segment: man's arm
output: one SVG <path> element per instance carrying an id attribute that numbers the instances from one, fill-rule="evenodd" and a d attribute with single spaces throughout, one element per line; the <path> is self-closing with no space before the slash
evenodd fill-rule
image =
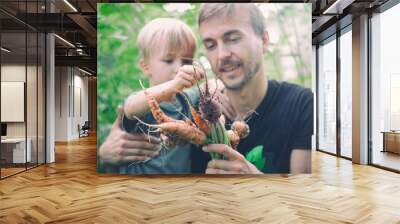
<path id="1" fill-rule="evenodd" d="M 150 136 L 139 134 L 131 134 L 124 131 L 120 129 L 121 117 L 122 112 L 122 108 L 118 108 L 118 115 L 110 130 L 110 132 L 108 136 L 100 147 L 98 151 L 100 159 L 102 163 L 115 164 L 122 162 L 136 161 L 138 160 L 143 161 L 158 155 L 160 148 L 160 140 L 154 136 Z"/>
<path id="2" fill-rule="evenodd" d="M 307 173 L 311 173 L 311 150 L 307 149 L 294 149 L 292 152 L 290 160 L 290 173 L 293 174 Z"/>
<path id="3" fill-rule="evenodd" d="M 299 117 L 297 121 L 296 132 L 298 134 L 295 138 L 292 146 L 293 148 L 291 155 L 290 162 L 290 171 L 292 174 L 305 173 L 311 173 L 311 146 L 313 130 L 313 111 L 313 93 L 309 90 L 304 90 L 302 94 L 301 102 L 302 106 L 299 113 Z"/>

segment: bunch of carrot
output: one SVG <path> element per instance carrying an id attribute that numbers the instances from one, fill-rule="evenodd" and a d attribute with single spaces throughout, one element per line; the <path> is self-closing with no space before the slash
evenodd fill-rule
<path id="1" fill-rule="evenodd" d="M 243 121 L 235 121 L 232 125 L 232 130 L 226 131 L 222 118 L 212 122 L 204 118 L 203 114 L 199 112 L 189 103 L 190 110 L 194 121 L 188 119 L 184 120 L 176 120 L 166 115 L 161 109 L 157 101 L 151 94 L 146 91 L 144 91 L 151 112 L 158 124 L 145 124 L 150 127 L 155 128 L 168 138 L 165 138 L 171 142 L 177 142 L 181 140 L 199 145 L 212 144 L 225 144 L 235 149 L 239 143 L 240 139 L 246 137 L 248 133 L 248 125 Z M 214 153 L 209 153 L 213 159 L 222 159 L 221 155 Z"/>
<path id="2" fill-rule="evenodd" d="M 218 144 L 225 144 L 231 147 L 236 150 L 238 145 L 241 138 L 247 137 L 249 132 L 249 128 L 247 124 L 243 121 L 235 121 L 232 126 L 231 130 L 227 131 L 225 128 L 225 122 L 223 118 L 222 111 L 220 103 L 215 95 L 218 90 L 217 86 L 213 94 L 210 93 L 206 74 L 205 77 L 205 88 L 203 91 L 197 84 L 200 95 L 200 100 L 199 107 L 200 115 L 196 116 L 192 115 L 194 117 L 201 117 L 194 120 L 197 126 L 201 126 L 205 122 L 208 126 L 210 131 L 206 130 L 207 136 L 211 143 Z M 222 156 L 216 153 L 210 153 L 211 159 L 223 159 Z M 200 69 L 205 73 L 204 67 L 200 63 L 199 65 Z M 241 129 L 236 127 L 243 127 L 247 127 L 247 130 Z M 247 132 L 247 134 L 243 132 Z"/>
<path id="3" fill-rule="evenodd" d="M 190 143 L 199 145 L 212 144 L 225 144 L 235 149 L 239 143 L 240 139 L 247 137 L 249 130 L 248 125 L 243 121 L 236 121 L 232 124 L 232 128 L 228 132 L 225 128 L 225 125 L 221 118 L 222 114 L 221 105 L 215 97 L 215 93 L 211 94 L 206 80 L 205 90 L 203 92 L 198 85 L 200 93 L 200 99 L 199 110 L 197 110 L 191 105 L 189 100 L 186 99 L 189 105 L 193 121 L 189 119 L 183 120 L 177 120 L 167 116 L 161 109 L 155 97 L 145 90 L 144 91 L 151 112 L 158 124 L 145 124 L 151 127 L 155 128 L 171 142 L 185 141 Z M 210 153 L 212 159 L 223 159 L 222 156 L 216 153 Z"/>
<path id="4" fill-rule="evenodd" d="M 188 119 L 184 120 L 177 120 L 170 117 L 165 114 L 161 109 L 158 103 L 154 97 L 149 93 L 145 89 L 144 93 L 146 96 L 149 107 L 153 116 L 158 124 L 152 125 L 154 124 L 145 124 L 150 127 L 157 128 L 161 133 L 167 137 L 169 141 L 175 141 L 184 140 L 194 144 L 203 145 L 207 143 L 206 141 L 207 139 L 206 134 L 199 129 L 192 121 Z"/>

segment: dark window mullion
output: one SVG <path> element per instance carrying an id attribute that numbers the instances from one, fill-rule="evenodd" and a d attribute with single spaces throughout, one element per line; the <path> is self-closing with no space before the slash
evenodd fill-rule
<path id="1" fill-rule="evenodd" d="M 2 53 L 0 50 L 0 125 L 1 123 L 1 108 L 2 110 L 1 105 L 1 75 L 2 77 L 1 71 L 2 63 L 1 65 L 2 60 L 2 56 L 1 58 Z M 2 179 L 2 173 L 1 175 L 2 166 L 1 157 L 2 159 L 1 154 L 2 149 L 1 145 L 3 144 L 0 144 L 0 179 Z M 2 45 L 2 34 L 1 29 L 2 31 L 1 27 L 2 29 L 2 23 L 0 23 L 0 48 Z"/>
<path id="2" fill-rule="evenodd" d="M 48 73 L 47 72 L 47 47 L 48 39 L 47 41 L 48 35 L 48 34 L 46 31 L 44 34 L 44 80 L 44 137 L 43 135 L 44 141 L 44 164 L 48 163 L 47 162 L 47 116 L 47 77 Z M 48 13 L 48 9 L 50 5 L 51 4 L 47 1 L 44 2 L 45 6 L 45 13 Z M 42 78 L 43 76 L 43 68 L 42 70 Z"/>
<path id="3" fill-rule="evenodd" d="M 27 136 L 27 94 L 27 80 L 28 82 L 27 75 L 28 57 L 28 49 L 27 51 L 28 45 L 28 27 L 26 23 L 25 24 L 25 83 L 24 94 L 25 98 L 24 103 L 24 112 L 25 130 L 25 170 L 27 170 L 27 151 L 28 147 Z M 25 2 L 25 21 L 27 21 L 27 0 Z"/>
<path id="4" fill-rule="evenodd" d="M 341 157 L 341 116 L 340 111 L 341 113 L 340 107 L 341 99 L 340 94 L 341 96 L 341 91 L 340 86 L 341 82 L 341 78 L 340 49 L 340 39 L 341 33 L 339 29 L 336 33 L 336 152 L 337 156 Z"/>
<path id="5" fill-rule="evenodd" d="M 39 164 L 39 127 L 39 109 L 38 111 L 39 105 L 39 84 L 38 86 L 39 78 L 39 73 L 38 69 L 39 65 L 39 34 L 40 33 L 36 32 L 36 55 L 37 59 L 36 64 L 36 166 L 40 165 Z M 36 13 L 39 14 L 39 8 L 38 10 L 39 1 L 37 0 L 36 3 Z"/>
<path id="6" fill-rule="evenodd" d="M 372 78 L 372 72 L 371 74 L 372 68 L 371 58 L 372 54 L 372 32 L 371 28 L 372 12 L 370 11 L 368 12 L 367 29 L 367 44 L 368 48 L 367 59 L 367 67 L 368 65 L 367 74 L 367 116 L 368 122 L 367 126 L 368 138 L 367 136 L 368 143 L 367 148 L 368 146 L 368 154 L 367 156 L 368 164 L 373 164 L 373 160 L 372 135 L 372 82 L 371 84 Z"/>
<path id="7" fill-rule="evenodd" d="M 319 150 L 319 44 L 317 44 L 316 47 L 316 84 L 316 149 Z"/>

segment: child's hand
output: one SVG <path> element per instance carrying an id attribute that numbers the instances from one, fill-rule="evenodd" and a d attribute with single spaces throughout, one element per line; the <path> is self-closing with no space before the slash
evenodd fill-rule
<path id="1" fill-rule="evenodd" d="M 189 88 L 193 86 L 199 81 L 204 78 L 205 74 L 200 70 L 199 69 L 195 70 L 192 65 L 185 65 L 181 67 L 180 67 L 176 75 L 173 80 L 175 86 L 179 91 L 184 89 L 185 88 Z"/>

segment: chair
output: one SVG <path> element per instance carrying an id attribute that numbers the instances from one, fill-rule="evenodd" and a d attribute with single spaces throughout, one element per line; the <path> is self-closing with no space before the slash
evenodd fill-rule
<path id="1" fill-rule="evenodd" d="M 89 131 L 90 127 L 89 121 L 85 121 L 84 126 L 83 124 L 80 128 L 80 126 L 78 123 L 78 128 L 79 138 L 82 137 L 87 137 L 89 135 Z"/>

